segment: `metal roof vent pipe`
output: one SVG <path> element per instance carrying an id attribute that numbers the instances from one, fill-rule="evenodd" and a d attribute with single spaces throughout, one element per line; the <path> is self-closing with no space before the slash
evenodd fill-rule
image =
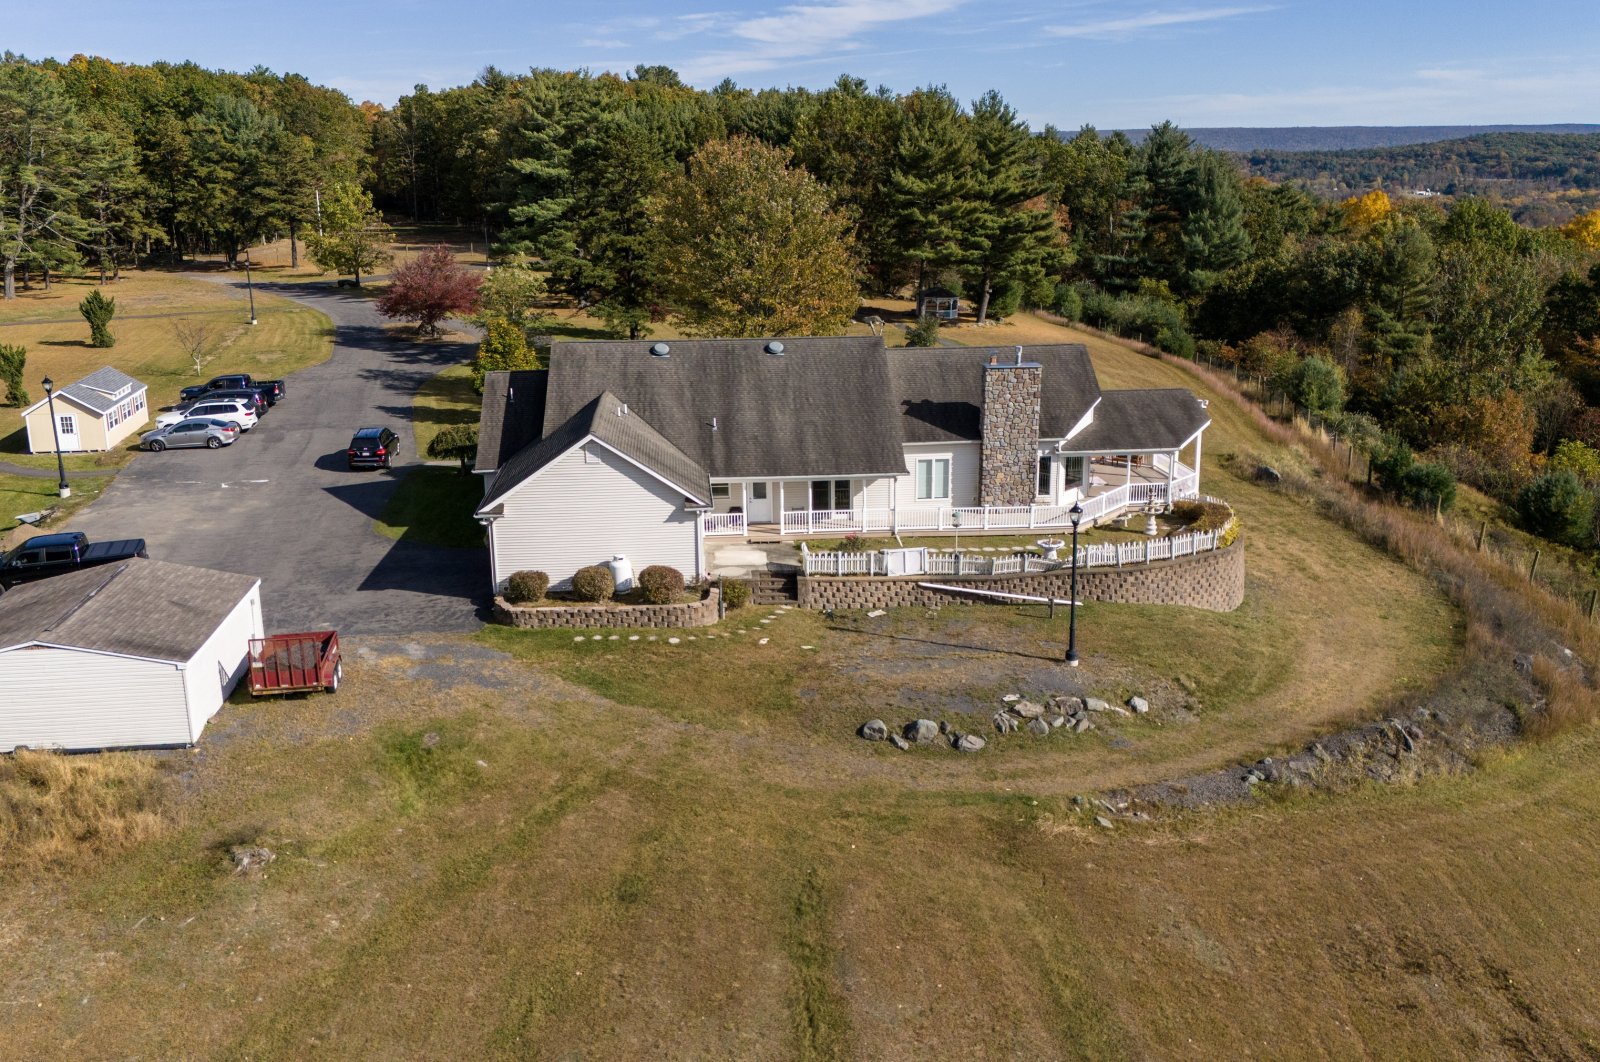
<path id="1" fill-rule="evenodd" d="M 764 349 L 768 354 L 776 356 L 781 356 L 785 354 L 785 345 L 780 341 L 776 340 L 772 340 L 765 345 Z"/>
<path id="2" fill-rule="evenodd" d="M 649 353 L 652 357 L 661 358 L 666 358 L 670 356 L 670 347 L 667 343 L 661 342 L 653 343 L 649 348 Z"/>
<path id="3" fill-rule="evenodd" d="M 1023 347 L 1020 345 L 1016 345 L 1014 349 L 1015 359 L 1015 364 L 1020 367 L 1023 363 Z"/>

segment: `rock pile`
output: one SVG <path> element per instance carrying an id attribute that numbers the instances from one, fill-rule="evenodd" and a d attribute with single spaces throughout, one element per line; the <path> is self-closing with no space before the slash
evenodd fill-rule
<path id="1" fill-rule="evenodd" d="M 1149 702 L 1142 696 L 1129 696 L 1126 709 L 1096 697 L 1083 698 L 1062 694 L 1051 694 L 1042 704 L 1016 693 L 1008 693 L 1001 698 L 1002 706 L 991 716 L 991 724 L 1001 736 L 1025 731 L 1035 737 L 1046 737 L 1059 730 L 1080 734 L 1096 729 L 1093 714 L 1147 714 L 1150 710 Z M 859 736 L 868 741 L 887 741 L 903 751 L 914 746 L 935 744 L 943 739 L 953 750 L 976 753 L 987 745 L 983 737 L 954 730 L 949 723 L 923 719 L 911 720 L 896 732 L 882 719 L 870 719 L 858 729 Z"/>

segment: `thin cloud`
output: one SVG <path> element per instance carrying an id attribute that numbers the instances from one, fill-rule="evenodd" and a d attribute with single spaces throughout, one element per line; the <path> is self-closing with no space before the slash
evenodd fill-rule
<path id="1" fill-rule="evenodd" d="M 1267 6 L 1235 6 L 1171 11 L 1150 11 L 1139 15 L 1046 27 L 1046 32 L 1057 37 L 1082 38 L 1112 38 L 1129 36 L 1145 30 L 1181 25 L 1216 21 L 1273 10 Z"/>
<path id="2" fill-rule="evenodd" d="M 961 5 L 965 0 L 841 0 L 831 3 L 786 5 L 775 13 L 734 21 L 718 28 L 738 42 L 737 46 L 726 46 L 692 57 L 683 63 L 682 74 L 692 82 L 715 80 L 731 75 L 769 70 L 779 66 L 827 62 L 863 48 L 862 37 L 891 25 L 949 13 Z"/>

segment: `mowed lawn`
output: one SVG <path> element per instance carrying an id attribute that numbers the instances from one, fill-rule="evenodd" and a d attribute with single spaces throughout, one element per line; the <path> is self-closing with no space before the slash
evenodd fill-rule
<path id="1" fill-rule="evenodd" d="M 188 272 L 132 271 L 103 290 L 117 300 L 117 315 L 110 324 L 117 344 L 107 349 L 88 347 L 89 328 L 77 311 L 77 303 L 97 285 L 91 280 L 57 281 L 50 293 L 32 292 L 0 307 L 0 343 L 19 344 L 27 349 L 26 383 L 32 400 L 44 397 L 40 381 L 47 375 L 62 387 L 105 365 L 113 365 L 149 386 L 152 421 L 158 409 L 175 401 L 182 387 L 224 372 L 248 372 L 264 378 L 277 378 L 326 359 L 332 351 L 332 328 L 324 314 L 259 290 L 255 294 L 258 324 L 251 328 L 245 293 Z M 28 455 L 19 409 L 0 407 L 0 460 L 40 468 L 54 468 L 54 454 Z M 214 346 L 199 374 L 173 334 L 173 323 L 181 318 L 207 327 Z M 67 456 L 68 469 L 116 468 L 126 461 L 136 436 L 111 453 Z"/>
<path id="2" fill-rule="evenodd" d="M 1232 500 L 1244 521 L 1250 595 L 1235 614 L 1089 604 L 1080 614 L 1081 669 L 1060 666 L 1066 623 L 1037 607 L 905 609 L 881 617 L 745 608 L 710 630 L 592 636 L 489 628 L 473 638 L 349 640 L 345 683 L 336 697 L 227 705 L 195 752 L 163 753 L 166 832 L 122 851 L 44 867 L 24 844 L 0 853 L 0 939 L 14 942 L 0 971 L 1 1042 L 15 1057 L 419 1057 L 703 1059 L 1590 1057 L 1600 1044 L 1597 847 L 1600 842 L 1600 732 L 1591 729 L 1486 758 L 1472 774 L 1330 796 L 1268 796 L 1253 806 L 1099 828 L 1075 796 L 1255 757 L 1383 708 L 1435 679 L 1460 652 L 1457 616 L 1430 584 L 1291 500 L 1228 473 L 1222 457 L 1265 448 L 1246 420 L 1215 401 L 1203 487 Z M 1108 718 L 1086 735 L 996 737 L 987 719 L 1006 692 L 1148 695 L 1149 716 Z M 992 737 L 979 756 L 861 742 L 852 730 L 871 715 L 896 723 L 923 715 Z M 1096 340 L 1093 353 L 1105 386 L 1195 386 L 1181 370 Z M 262 843 L 277 855 L 264 877 L 234 875 L 228 849 Z"/>

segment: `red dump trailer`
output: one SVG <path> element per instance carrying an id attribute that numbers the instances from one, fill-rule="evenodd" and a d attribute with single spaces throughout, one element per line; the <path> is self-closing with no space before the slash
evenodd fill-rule
<path id="1" fill-rule="evenodd" d="M 270 635 L 261 639 L 252 639 L 249 646 L 251 694 L 258 696 L 324 690 L 331 693 L 336 691 L 343 675 L 337 631 L 319 631 Z"/>

